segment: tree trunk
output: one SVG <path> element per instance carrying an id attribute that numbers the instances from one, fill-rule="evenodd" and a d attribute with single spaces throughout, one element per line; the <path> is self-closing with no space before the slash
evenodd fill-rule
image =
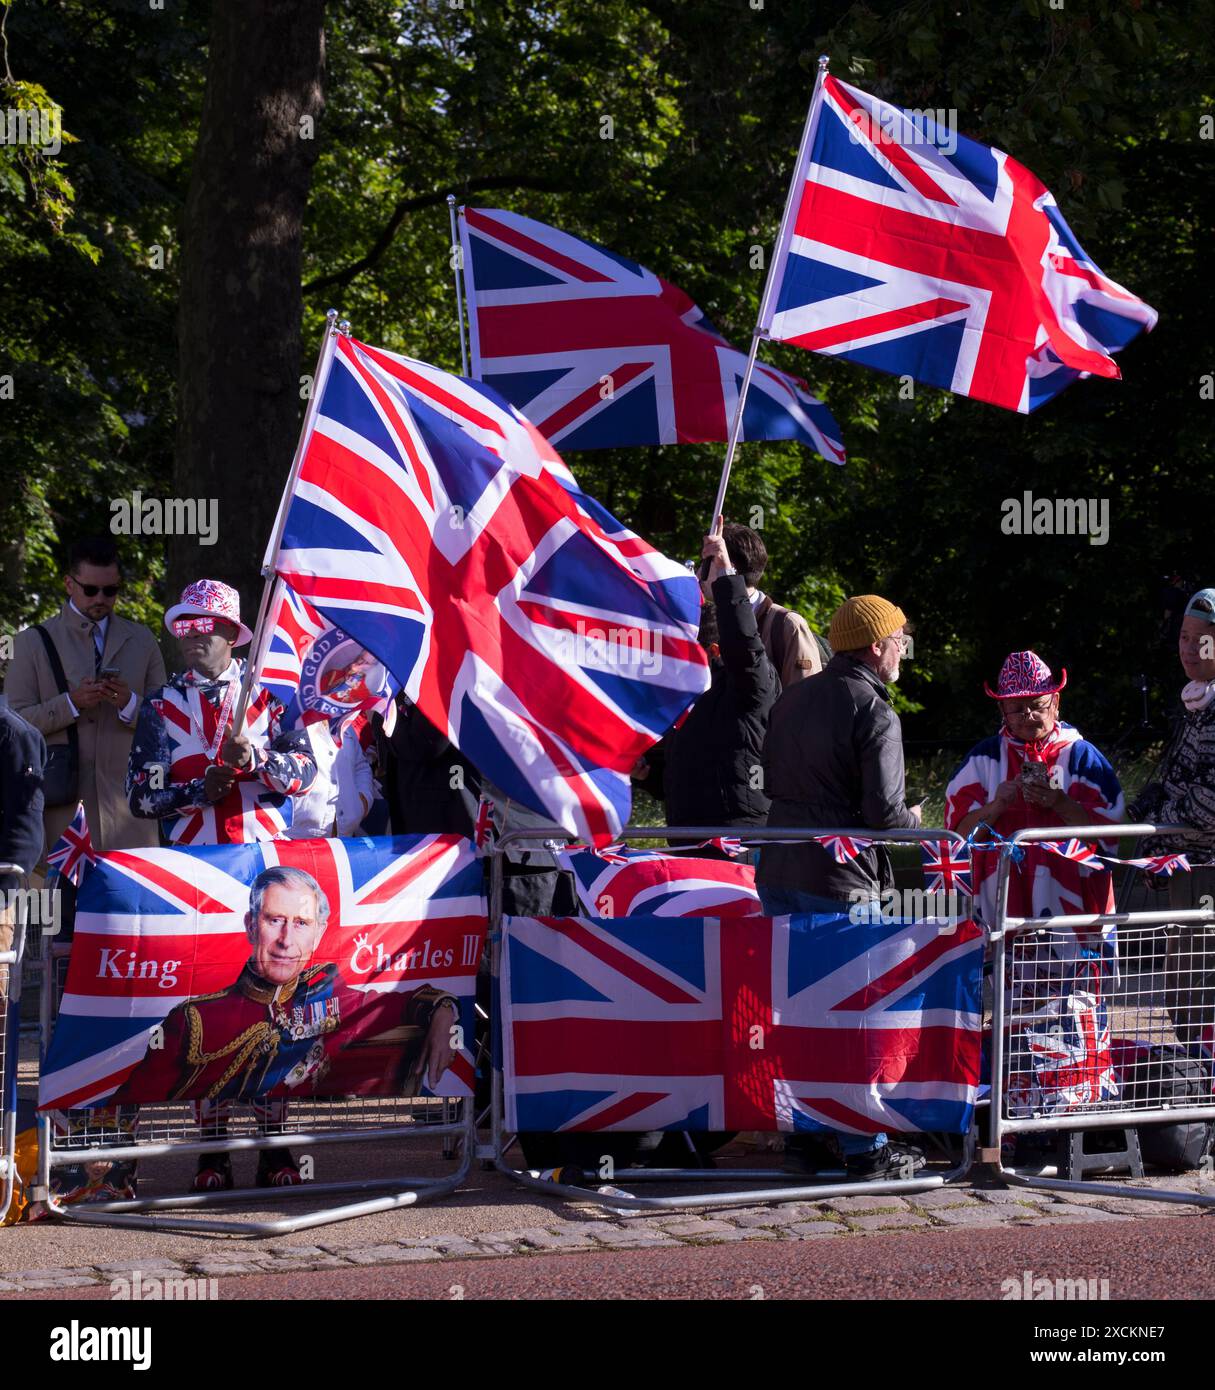
<path id="1" fill-rule="evenodd" d="M 185 584 L 199 577 L 218 578 L 240 588 L 243 618 L 252 627 L 261 595 L 260 567 L 296 443 L 301 414 L 302 232 L 323 102 L 324 0 L 214 0 L 205 96 L 184 219 L 179 318 L 179 415 L 174 493 L 179 498 L 215 499 L 216 543 L 202 545 L 200 536 L 177 536 L 170 540 L 167 585 L 171 603 Z"/>

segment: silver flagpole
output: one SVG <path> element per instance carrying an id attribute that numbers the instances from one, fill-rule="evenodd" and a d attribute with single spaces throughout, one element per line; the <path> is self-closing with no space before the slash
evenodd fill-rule
<path id="1" fill-rule="evenodd" d="M 756 324 L 732 422 L 725 459 L 710 520 L 709 532 L 714 532 L 717 517 L 722 514 L 735 452 L 741 431 L 746 399 L 755 364 L 759 340 L 768 337 L 770 301 L 778 281 L 777 268 L 783 268 L 789 239 L 789 220 L 795 204 L 796 195 L 805 177 L 805 172 L 821 105 L 821 94 L 829 63 L 829 55 L 821 55 L 818 60 L 818 71 L 787 195 L 784 211 L 768 269 Z"/>
<path id="2" fill-rule="evenodd" d="M 275 565 L 292 494 L 297 480 L 330 367 L 338 335 L 349 336 L 350 326 L 346 320 L 338 320 L 338 310 L 331 308 L 326 312 L 326 325 L 313 378 L 312 389 L 288 478 L 279 506 L 272 534 L 265 553 L 261 570 L 264 578 L 264 586 L 239 698 L 232 725 L 234 731 L 241 731 L 260 656 L 259 650 L 276 578 Z"/>
<path id="3" fill-rule="evenodd" d="M 457 308 L 457 318 L 460 342 L 462 376 L 468 378 L 469 372 L 464 315 L 462 276 L 463 269 L 462 258 L 462 245 L 457 234 L 456 211 L 456 198 L 454 194 L 449 194 L 446 199 L 449 211 L 451 239 L 451 250 L 450 261 L 454 272 Z"/>

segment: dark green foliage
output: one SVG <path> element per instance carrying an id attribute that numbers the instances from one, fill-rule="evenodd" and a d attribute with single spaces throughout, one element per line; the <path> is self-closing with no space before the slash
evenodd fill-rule
<path id="1" fill-rule="evenodd" d="M 908 107 L 956 108 L 961 130 L 1009 151 L 1051 187 L 1075 233 L 1104 270 L 1160 310 L 1160 327 L 1121 355 L 1123 382 L 1082 381 L 1031 418 L 924 389 L 903 401 L 897 380 L 792 349 L 763 348 L 763 358 L 805 376 L 841 421 L 851 460 L 838 470 L 793 445 L 743 445 L 726 509 L 733 520 L 761 520 L 772 561 L 766 587 L 822 627 L 843 594 L 876 589 L 901 603 L 918 626 L 901 691 L 909 738 L 972 738 L 993 721 L 980 685 L 1012 647 L 1033 646 L 1073 675 L 1064 712 L 1092 734 L 1112 734 L 1139 714 L 1134 678 L 1146 671 L 1159 699 L 1175 696 L 1177 658 L 1159 642 L 1161 576 L 1210 584 L 1213 482 L 1210 330 L 1213 163 L 1211 53 L 1215 0 L 1169 6 L 1114 0 L 1009 3 L 797 4 L 790 0 L 589 0 L 394 4 L 349 0 L 330 6 L 326 102 L 304 246 L 305 362 L 311 363 L 325 307 L 337 303 L 361 338 L 451 367 L 459 366 L 444 195 L 536 216 L 635 258 L 682 287 L 737 344 L 746 346 L 764 277 L 751 248 L 772 245 L 819 52 L 829 52 L 835 74 Z M 25 176 L 0 148 L 0 372 L 15 376 L 14 400 L 0 400 L 0 510 L 7 581 L 0 618 L 11 626 L 51 607 L 56 533 L 107 518 L 109 498 L 169 488 L 174 421 L 174 258 L 205 69 L 208 6 L 170 0 L 157 12 L 143 0 L 15 0 L 7 25 L 12 74 L 58 101 L 75 143 Z M 697 555 L 724 449 L 709 445 L 571 455 L 579 479 L 621 517 L 680 559 Z M 1111 541 L 1002 535 L 1002 500 L 1033 494 L 1109 499 Z M 155 541 L 132 545 L 131 560 L 155 579 L 164 557 Z M 148 267 L 152 244 L 167 248 L 164 270 Z"/>

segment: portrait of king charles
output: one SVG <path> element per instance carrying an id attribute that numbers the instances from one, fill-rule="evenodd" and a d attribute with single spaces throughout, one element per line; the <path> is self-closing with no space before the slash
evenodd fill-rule
<path id="1" fill-rule="evenodd" d="M 263 870 L 254 880 L 244 921 L 251 952 L 237 979 L 224 990 L 187 999 L 170 1012 L 142 1059 L 113 1097 L 113 1102 L 165 1100 L 249 1100 L 270 1094 L 332 1096 L 367 1094 L 415 1095 L 424 1081 L 433 1090 L 455 1058 L 459 1003 L 452 995 L 425 984 L 405 992 L 365 993 L 349 988 L 339 977 L 336 963 L 309 964 L 330 918 L 328 898 L 314 877 L 299 868 L 276 866 Z"/>

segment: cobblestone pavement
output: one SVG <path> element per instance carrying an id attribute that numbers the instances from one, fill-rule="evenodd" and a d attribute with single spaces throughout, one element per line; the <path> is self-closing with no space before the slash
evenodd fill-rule
<path id="1" fill-rule="evenodd" d="M 188 1276 L 213 1278 L 267 1273 L 394 1265 L 427 1261 L 456 1261 L 577 1251 L 712 1245 L 721 1243 L 860 1240 L 890 1232 L 906 1232 L 931 1241 L 934 1232 L 964 1228 L 1027 1228 L 1193 1215 L 1214 1210 L 1196 1205 L 1155 1201 L 1133 1195 L 1145 1185 L 1210 1194 L 1211 1179 L 1192 1175 L 1124 1184 L 1127 1196 L 1057 1194 L 1021 1188 L 1003 1189 L 959 1185 L 901 1196 L 886 1194 L 803 1201 L 713 1211 L 618 1217 L 586 1204 L 556 1205 L 536 1223 L 536 1206 L 526 1208 L 531 1224 L 508 1229 L 429 1235 L 364 1243 L 344 1243 L 339 1225 L 324 1230 L 314 1244 L 201 1240 L 194 1251 L 171 1258 L 152 1254 L 114 1263 L 83 1264 L 70 1268 L 0 1269 L 0 1295 L 101 1285 L 137 1270 L 146 1277 Z M 90 1234 L 74 1227 L 82 1246 Z"/>

